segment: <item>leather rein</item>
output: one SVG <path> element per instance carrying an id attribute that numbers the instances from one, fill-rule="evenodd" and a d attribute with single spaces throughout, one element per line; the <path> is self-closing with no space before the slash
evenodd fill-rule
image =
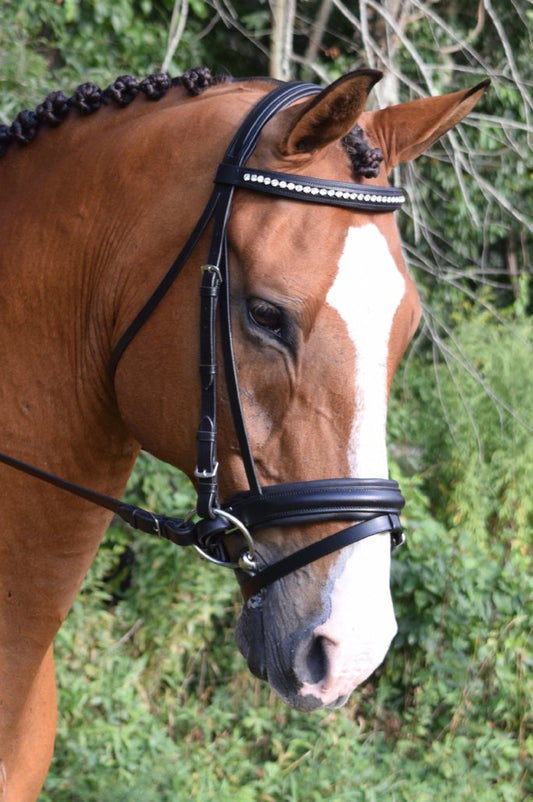
<path id="1" fill-rule="evenodd" d="M 242 412 L 232 341 L 230 317 L 230 274 L 228 256 L 227 230 L 235 187 L 306 202 L 319 203 L 372 212 L 387 212 L 399 209 L 406 199 L 402 190 L 397 188 L 346 183 L 249 168 L 244 165 L 255 148 L 264 125 L 278 112 L 294 102 L 321 91 L 317 85 L 296 82 L 282 85 L 264 96 L 248 114 L 235 135 L 217 171 L 212 195 L 184 247 L 154 292 L 122 336 L 111 356 L 111 370 L 113 375 L 123 353 L 177 278 L 209 222 L 214 222 L 207 262 L 203 265 L 200 292 L 200 356 L 201 412 L 197 438 L 197 505 L 194 513 L 183 519 L 156 514 L 83 487 L 1 453 L 0 462 L 110 510 L 136 529 L 165 538 L 180 546 L 192 545 L 211 562 L 236 570 L 244 598 L 250 598 L 275 581 L 312 562 L 372 535 L 390 533 L 392 550 L 405 541 L 399 517 L 404 501 L 397 483 L 388 479 L 332 479 L 263 486 L 259 482 Z M 216 408 L 217 394 L 217 318 L 220 323 L 221 346 L 227 390 L 249 489 L 221 502 L 218 491 L 217 430 Z M 295 552 L 273 564 L 264 566 L 256 550 L 252 534 L 261 528 L 333 520 L 352 521 L 348 527 Z M 245 547 L 237 562 L 229 561 L 223 542 L 224 536 L 237 532 L 243 536 Z"/>

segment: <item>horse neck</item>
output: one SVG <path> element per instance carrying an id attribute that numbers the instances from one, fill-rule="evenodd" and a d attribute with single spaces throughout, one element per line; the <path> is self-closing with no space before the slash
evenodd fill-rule
<path id="1" fill-rule="evenodd" d="M 138 100 L 125 110 L 103 109 L 87 120 L 69 119 L 56 130 L 41 131 L 37 140 L 25 149 L 12 149 L 0 163 L 0 182 L 9 189 L 0 205 L 0 237 L 3 244 L 0 266 L 6 308 L 0 338 L 0 363 L 9 379 L 2 389 L 4 408 L 12 410 L 4 424 L 4 448 L 29 461 L 40 462 L 45 453 L 48 467 L 109 492 L 125 480 L 139 444 L 129 432 L 118 409 L 108 364 L 112 347 L 171 264 L 211 190 L 211 178 L 219 156 L 215 138 L 213 152 L 204 152 L 206 117 L 213 118 L 213 99 L 191 99 L 183 105 L 181 94 L 153 105 Z M 180 280 L 180 297 L 185 300 L 194 289 L 195 307 L 197 285 L 186 273 Z M 180 327 L 190 335 L 190 314 L 174 320 L 173 341 L 180 337 Z M 220 152 L 224 147 L 233 119 L 221 122 Z M 196 382 L 196 367 L 183 376 L 181 385 Z M 62 444 L 60 456 L 55 447 L 59 438 Z M 138 366 L 132 365 L 138 383 Z"/>

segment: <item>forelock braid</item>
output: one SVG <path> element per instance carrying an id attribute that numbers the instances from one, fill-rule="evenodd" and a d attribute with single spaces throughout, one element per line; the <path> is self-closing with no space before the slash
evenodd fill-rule
<path id="1" fill-rule="evenodd" d="M 349 134 L 344 137 L 342 142 L 350 158 L 354 174 L 369 178 L 377 177 L 379 174 L 380 166 L 384 159 L 384 156 L 380 148 L 374 148 L 370 147 L 360 126 L 356 125 Z"/>

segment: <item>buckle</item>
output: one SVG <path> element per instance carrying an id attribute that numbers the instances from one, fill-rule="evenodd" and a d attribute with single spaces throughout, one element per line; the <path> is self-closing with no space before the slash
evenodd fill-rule
<path id="1" fill-rule="evenodd" d="M 217 476 L 219 464 L 220 463 L 216 462 L 212 470 L 204 469 L 200 470 L 197 465 L 194 471 L 194 476 L 199 479 L 202 480 L 214 479 Z"/>
<path id="2" fill-rule="evenodd" d="M 257 565 L 255 555 L 255 544 L 249 531 L 245 525 L 237 518 L 224 510 L 214 507 L 212 511 L 214 515 L 224 519 L 228 523 L 222 533 L 217 533 L 217 538 L 223 535 L 233 532 L 239 532 L 244 538 L 246 542 L 246 548 L 241 554 L 237 562 L 233 562 L 219 559 L 213 556 L 205 548 L 193 543 L 195 549 L 203 558 L 212 563 L 227 568 L 234 569 L 239 569 L 249 574 L 254 574 L 257 570 Z"/>
<path id="3" fill-rule="evenodd" d="M 207 264 L 203 264 L 200 269 L 202 273 L 208 272 L 213 273 L 217 276 L 218 280 L 222 283 L 222 277 L 220 269 L 217 265 Z"/>

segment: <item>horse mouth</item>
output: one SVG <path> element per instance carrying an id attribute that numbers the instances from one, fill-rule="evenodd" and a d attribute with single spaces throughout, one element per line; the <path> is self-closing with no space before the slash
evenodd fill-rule
<path id="1" fill-rule="evenodd" d="M 287 704 L 300 711 L 307 712 L 324 708 L 335 709 L 344 705 L 351 694 L 347 693 L 327 701 L 318 694 L 313 693 L 312 689 L 318 686 L 326 671 L 325 653 L 321 646 L 321 639 L 312 637 L 313 625 L 306 629 L 300 637 L 275 634 L 266 628 L 261 596 L 256 596 L 247 602 L 236 627 L 235 638 L 237 645 L 247 662 L 249 669 L 254 676 L 268 683 L 274 692 Z M 311 692 L 304 692 L 307 686 Z"/>
<path id="2" fill-rule="evenodd" d="M 247 661 L 251 673 L 260 679 L 268 682 L 273 691 L 287 704 L 299 710 L 337 709 L 345 705 L 355 689 L 364 682 L 383 661 L 396 630 L 396 624 L 391 605 L 384 605 L 384 616 L 378 619 L 375 627 L 367 627 L 350 640 L 351 631 L 345 632 L 330 625 L 335 622 L 327 603 L 322 605 L 320 617 L 316 615 L 317 605 L 312 605 L 315 615 L 308 617 L 300 615 L 287 604 L 287 593 L 270 587 L 267 592 L 251 598 L 245 604 L 235 630 L 236 644 Z M 375 630 L 382 634 L 377 638 Z"/>

